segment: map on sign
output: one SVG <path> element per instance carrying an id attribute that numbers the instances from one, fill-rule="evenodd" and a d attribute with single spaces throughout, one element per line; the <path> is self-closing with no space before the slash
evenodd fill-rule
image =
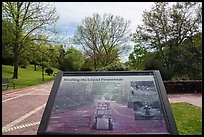
<path id="1" fill-rule="evenodd" d="M 83 76 L 77 75 L 78 76 L 62 75 L 60 80 L 58 89 L 56 91 L 54 100 L 52 100 L 53 104 L 50 115 L 47 121 L 47 125 L 45 129 L 45 133 L 86 134 L 146 134 L 144 133 L 153 134 L 169 134 L 168 125 L 162 105 L 155 79 L 153 73 L 150 75 L 127 75 L 123 76 L 117 75 L 100 75 Z"/>

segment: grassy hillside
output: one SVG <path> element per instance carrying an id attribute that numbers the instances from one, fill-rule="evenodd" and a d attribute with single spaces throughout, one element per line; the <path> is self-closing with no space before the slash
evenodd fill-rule
<path id="1" fill-rule="evenodd" d="M 34 65 L 29 65 L 25 68 L 20 68 L 19 66 L 18 73 L 18 79 L 12 79 L 13 73 L 13 66 L 2 65 L 2 78 L 9 78 L 9 80 L 14 82 L 16 86 L 16 89 L 30 86 L 38 84 L 43 83 L 42 78 L 42 70 L 40 66 L 37 66 L 37 71 L 34 71 Z M 44 81 L 46 82 L 54 79 L 56 77 L 52 75 L 50 76 L 45 73 L 44 77 Z M 55 68 L 53 68 L 54 72 L 57 72 L 61 70 L 59 70 Z M 6 88 L 4 87 L 2 87 L 2 90 Z M 9 89 L 12 89 L 12 87 L 9 87 Z"/>

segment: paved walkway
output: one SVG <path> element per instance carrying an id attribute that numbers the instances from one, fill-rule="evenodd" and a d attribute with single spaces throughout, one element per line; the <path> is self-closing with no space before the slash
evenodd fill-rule
<path id="1" fill-rule="evenodd" d="M 193 94 L 168 94 L 168 98 L 170 102 L 170 103 L 174 103 L 183 102 L 189 103 L 191 104 L 202 108 L 202 94 L 200 93 L 194 94 L 196 93 L 191 93 Z"/>
<path id="2" fill-rule="evenodd" d="M 53 83 L 53 81 L 46 83 L 21 89 L 11 90 L 2 91 L 2 134 L 5 135 L 36 135 L 44 109 L 52 87 Z M 170 103 L 183 102 L 185 102 L 190 103 L 199 107 L 202 107 L 202 94 L 169 94 L 168 96 Z"/>
<path id="3" fill-rule="evenodd" d="M 5 135 L 36 135 L 40 122 L 45 106 L 53 84 L 53 81 L 46 83 L 21 89 L 11 90 L 2 91 L 2 134 Z"/>

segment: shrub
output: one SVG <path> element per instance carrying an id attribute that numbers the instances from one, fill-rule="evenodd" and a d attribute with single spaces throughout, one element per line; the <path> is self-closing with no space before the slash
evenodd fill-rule
<path id="1" fill-rule="evenodd" d="M 22 64 L 20 67 L 22 68 L 26 68 L 26 65 Z"/>
<path id="2" fill-rule="evenodd" d="M 13 65 L 13 57 L 12 56 L 10 57 L 3 57 L 2 55 L 2 64 L 7 65 Z"/>
<path id="3" fill-rule="evenodd" d="M 99 68 L 95 71 L 127 71 L 128 70 L 128 66 L 127 68 L 124 64 L 120 63 L 115 63 L 111 64 L 107 66 L 102 68 Z"/>
<path id="4" fill-rule="evenodd" d="M 124 71 L 128 70 L 128 68 L 122 64 L 118 63 L 117 64 L 113 64 L 108 66 L 107 69 L 109 71 Z"/>
<path id="5" fill-rule="evenodd" d="M 53 69 L 50 68 L 46 68 L 45 72 L 49 75 L 53 74 Z"/>

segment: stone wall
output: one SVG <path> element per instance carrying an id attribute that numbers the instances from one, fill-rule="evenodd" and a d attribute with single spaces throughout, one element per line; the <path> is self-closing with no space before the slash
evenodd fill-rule
<path id="1" fill-rule="evenodd" d="M 167 94 L 170 93 L 202 93 L 202 80 L 183 80 L 181 81 L 164 81 L 164 84 Z"/>

